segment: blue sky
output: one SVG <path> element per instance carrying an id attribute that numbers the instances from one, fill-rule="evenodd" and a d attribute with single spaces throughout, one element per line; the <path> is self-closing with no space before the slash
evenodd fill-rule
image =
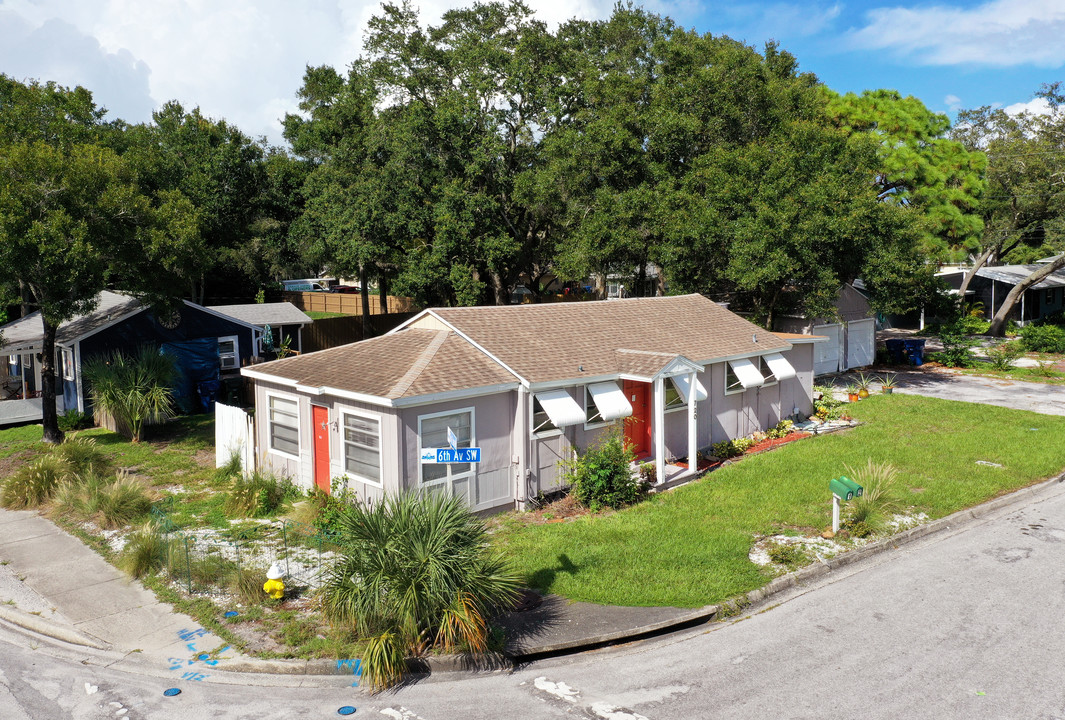
<path id="1" fill-rule="evenodd" d="M 134 122 L 150 120 L 150 112 L 171 98 L 233 122 L 247 132 L 281 142 L 279 118 L 296 107 L 295 96 L 306 64 L 344 66 L 359 53 L 366 23 L 379 4 L 363 0 L 0 0 L 0 72 L 19 78 L 51 79 L 65 85 L 84 84 L 113 115 Z M 647 8 L 670 16 L 683 26 L 740 39 L 758 48 L 773 38 L 798 58 L 802 69 L 816 73 L 827 85 L 842 92 L 885 87 L 916 96 L 939 113 L 989 104 L 1015 108 L 1030 101 L 1041 83 L 1065 79 L 1065 0 L 824 1 L 700 2 L 693 0 L 645 0 Z M 613 0 L 525 0 L 546 21 L 554 25 L 570 17 L 603 18 L 610 14 Z M 469 4 L 464 0 L 415 0 L 426 20 L 433 23 L 446 8 Z"/>

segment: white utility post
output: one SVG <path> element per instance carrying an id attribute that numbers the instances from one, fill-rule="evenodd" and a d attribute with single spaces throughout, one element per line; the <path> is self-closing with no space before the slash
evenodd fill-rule
<path id="1" fill-rule="evenodd" d="M 664 381 L 662 377 L 654 379 L 653 388 L 653 423 L 652 427 L 657 479 L 657 484 L 662 484 L 666 481 L 665 472 L 664 414 Z"/>
<path id="2" fill-rule="evenodd" d="M 834 534 L 839 532 L 840 524 L 840 498 L 833 494 L 832 497 L 832 531 Z"/>

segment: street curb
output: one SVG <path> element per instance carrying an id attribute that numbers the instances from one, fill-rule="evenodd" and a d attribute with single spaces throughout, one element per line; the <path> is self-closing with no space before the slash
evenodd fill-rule
<path id="1" fill-rule="evenodd" d="M 1065 480 L 1065 471 L 1045 481 L 1020 489 L 978 505 L 905 531 L 776 578 L 761 588 L 749 592 L 742 596 L 747 604 L 754 605 L 788 589 L 801 585 L 837 570 L 888 551 L 897 549 L 926 537 L 961 525 L 1040 494 Z"/>
<path id="2" fill-rule="evenodd" d="M 67 626 L 58 624 L 39 616 L 24 612 L 9 606 L 0 605 L 0 619 L 34 633 L 75 645 L 88 647 L 99 650 L 109 651 L 114 649 L 110 645 Z"/>

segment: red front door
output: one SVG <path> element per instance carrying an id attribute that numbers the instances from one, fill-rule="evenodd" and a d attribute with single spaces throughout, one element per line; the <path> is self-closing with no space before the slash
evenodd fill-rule
<path id="1" fill-rule="evenodd" d="M 647 383 L 623 380 L 623 391 L 633 407 L 633 413 L 625 422 L 625 442 L 634 452 L 637 458 L 646 458 L 651 454 L 652 440 L 651 416 L 650 409 L 651 385 Z"/>
<path id="2" fill-rule="evenodd" d="M 329 408 L 312 405 L 312 419 L 314 431 L 313 463 L 314 469 L 314 481 L 317 487 L 326 493 L 330 493 L 330 462 L 329 439 Z"/>

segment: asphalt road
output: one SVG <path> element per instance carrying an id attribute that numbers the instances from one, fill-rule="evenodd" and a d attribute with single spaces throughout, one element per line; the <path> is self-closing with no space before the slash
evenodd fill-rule
<path id="1" fill-rule="evenodd" d="M 827 575 L 809 586 L 793 590 L 747 616 L 624 647 L 537 663 L 512 673 L 439 676 L 372 698 L 338 678 L 321 680 L 323 687 L 250 686 L 181 681 L 177 676 L 150 677 L 97 666 L 89 650 L 58 657 L 56 648 L 7 629 L 0 631 L 0 719 L 47 718 L 328 718 L 345 704 L 358 708 L 355 716 L 412 720 L 535 718 L 608 718 L 612 720 L 691 718 L 1065 718 L 1065 563 L 1065 484 L 1061 484 L 1030 501 Z M 318 680 L 231 675 L 236 683 L 313 684 Z M 161 691 L 173 685 L 183 690 L 176 698 L 164 698 Z"/>
<path id="2" fill-rule="evenodd" d="M 894 392 L 994 405 L 1054 415 L 1065 415 L 1065 386 L 967 375 L 946 370 L 898 371 L 898 386 Z"/>

